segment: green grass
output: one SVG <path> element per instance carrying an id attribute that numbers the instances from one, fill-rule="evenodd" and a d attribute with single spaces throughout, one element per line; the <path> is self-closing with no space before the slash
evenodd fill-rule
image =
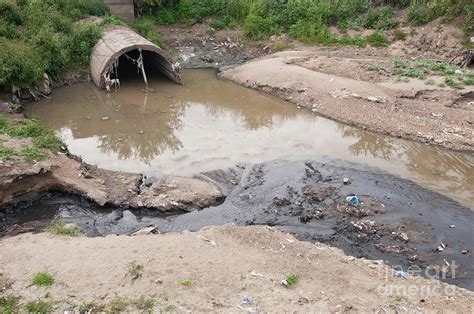
<path id="1" fill-rule="evenodd" d="M 51 313 L 53 308 L 53 303 L 51 300 L 47 300 L 37 299 L 39 300 L 34 300 L 29 302 L 24 305 L 24 310 L 28 313 L 40 314 L 44 314 Z"/>
<path id="2" fill-rule="evenodd" d="M 136 308 L 143 313 L 153 313 L 153 310 L 156 304 L 157 304 L 156 300 L 155 300 L 151 298 L 146 298 L 142 296 L 142 297 L 133 301 L 133 304 L 135 307 Z"/>
<path id="3" fill-rule="evenodd" d="M 408 35 L 408 34 L 401 29 L 400 28 L 396 28 L 394 32 L 394 37 L 395 35 L 396 40 L 404 41 Z"/>
<path id="4" fill-rule="evenodd" d="M 0 313 L 9 314 L 18 313 L 19 311 L 19 302 L 21 298 L 17 296 L 9 294 L 10 295 L 0 295 Z"/>
<path id="5" fill-rule="evenodd" d="M 378 31 L 375 32 L 371 34 L 366 37 L 366 41 L 372 46 L 377 48 L 381 48 L 386 47 L 390 45 L 390 41 L 385 35 Z"/>
<path id="6" fill-rule="evenodd" d="M 274 45 L 273 44 L 272 51 L 275 52 L 279 52 L 290 49 L 294 48 L 294 45 L 292 44 L 282 43 L 278 43 Z"/>
<path id="7" fill-rule="evenodd" d="M 122 297 L 116 297 L 109 303 L 109 307 L 110 313 L 119 313 L 125 311 L 128 305 L 128 303 L 126 299 Z"/>
<path id="8" fill-rule="evenodd" d="M 133 280 L 137 279 L 141 277 L 143 273 L 143 265 L 133 262 L 129 264 L 127 268 L 127 275 L 131 277 Z"/>
<path id="9" fill-rule="evenodd" d="M 455 89 L 460 89 L 464 88 L 464 85 L 471 85 L 474 81 L 474 73 L 468 69 L 463 69 L 455 65 L 443 62 L 432 60 L 426 60 L 410 61 L 399 59 L 394 59 L 393 63 L 395 70 L 395 75 L 400 78 L 416 78 L 425 80 L 428 75 L 437 75 L 444 76 L 444 84 Z M 425 83 L 429 85 L 434 85 L 434 80 L 427 80 Z"/>
<path id="10" fill-rule="evenodd" d="M 179 281 L 179 284 L 183 286 L 191 286 L 192 284 L 192 280 L 190 279 L 183 279 Z"/>
<path id="11" fill-rule="evenodd" d="M 177 307 L 171 304 L 166 304 L 163 308 L 163 312 L 171 312 L 175 310 L 176 308 Z"/>
<path id="12" fill-rule="evenodd" d="M 299 276 L 294 274 L 293 274 L 286 276 L 286 278 L 284 280 L 285 284 L 286 282 L 285 286 L 290 287 L 298 283 L 299 279 Z"/>
<path id="13" fill-rule="evenodd" d="M 53 285 L 55 281 L 54 277 L 50 274 L 46 272 L 40 272 L 36 274 L 35 274 L 32 279 L 31 282 L 31 286 L 42 287 L 49 287 Z"/>
<path id="14" fill-rule="evenodd" d="M 80 313 L 100 313 L 105 312 L 106 308 L 106 306 L 92 302 L 85 302 L 87 303 L 83 303 L 78 306 L 78 309 Z"/>
<path id="15" fill-rule="evenodd" d="M 20 156 L 24 157 L 26 161 L 30 163 L 37 162 L 43 160 L 47 157 L 47 154 L 41 150 L 34 147 L 27 146 L 23 146 L 22 150 L 20 152 Z"/>
<path id="16" fill-rule="evenodd" d="M 51 222 L 47 228 L 47 232 L 52 235 L 60 235 L 76 237 L 81 235 L 81 231 L 79 226 L 73 224 L 71 225 L 66 224 L 64 221 L 58 220 L 54 220 L 56 221 Z"/>
<path id="17" fill-rule="evenodd" d="M 15 151 L 12 149 L 5 147 L 3 143 L 1 141 L 0 143 L 0 161 L 3 161 L 11 159 L 15 154 Z"/>

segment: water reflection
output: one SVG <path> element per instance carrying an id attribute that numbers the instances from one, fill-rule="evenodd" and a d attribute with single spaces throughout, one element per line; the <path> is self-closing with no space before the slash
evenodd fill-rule
<path id="1" fill-rule="evenodd" d="M 135 172 L 143 172 L 153 175 L 168 173 L 187 175 L 197 172 L 232 166 L 240 162 L 255 163 L 278 159 L 306 159 L 321 160 L 325 158 L 340 159 L 374 166 L 412 180 L 458 200 L 471 207 L 474 202 L 474 187 L 473 155 L 451 152 L 417 143 L 374 134 L 317 117 L 308 111 L 300 110 L 278 99 L 216 79 L 214 72 L 203 70 L 184 71 L 185 86 L 179 86 L 162 79 L 151 79 L 152 92 L 144 93 L 142 81 L 128 81 L 114 94 L 107 94 L 98 90 L 90 83 L 76 85 L 55 91 L 51 99 L 29 105 L 27 109 L 28 114 L 43 121 L 60 133 L 72 152 L 82 156 L 85 161 L 108 169 Z"/>

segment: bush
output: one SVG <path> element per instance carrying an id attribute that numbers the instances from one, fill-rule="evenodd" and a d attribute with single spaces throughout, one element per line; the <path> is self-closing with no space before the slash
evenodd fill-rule
<path id="1" fill-rule="evenodd" d="M 155 44 L 159 46 L 163 46 L 160 38 L 157 33 L 156 26 L 153 19 L 150 17 L 141 17 L 137 19 L 136 19 L 133 25 L 133 29 L 146 38 Z"/>
<path id="2" fill-rule="evenodd" d="M 299 21 L 294 25 L 290 28 L 289 33 L 291 36 L 305 43 L 314 44 L 333 44 L 337 42 L 337 40 L 334 35 L 330 32 L 326 26 L 320 22 Z"/>
<path id="3" fill-rule="evenodd" d="M 397 22 L 394 18 L 394 11 L 392 7 L 386 6 L 380 6 L 382 7 L 370 8 L 365 17 L 363 21 L 363 25 L 365 28 L 374 29 L 384 30 L 393 28 L 393 27 L 397 26 Z"/>
<path id="4" fill-rule="evenodd" d="M 41 58 L 35 46 L 20 40 L 11 40 L 0 37 L 0 87 L 10 87 L 13 85 L 20 87 L 26 87 L 31 85 L 41 79 L 45 70 L 44 62 Z"/>
<path id="5" fill-rule="evenodd" d="M 100 38 L 101 34 L 100 27 L 95 24 L 81 24 L 76 27 L 73 32 L 71 41 L 70 48 L 73 53 L 74 59 L 78 64 L 83 65 L 87 65 L 89 62 L 92 49 L 97 42 Z"/>
<path id="6" fill-rule="evenodd" d="M 420 25 L 425 24 L 429 22 L 433 19 L 433 17 L 427 6 L 421 5 L 415 5 L 410 7 L 407 11 L 407 20 L 411 23 L 415 25 Z"/>
<path id="7" fill-rule="evenodd" d="M 390 41 L 386 36 L 381 33 L 377 31 L 366 37 L 367 42 L 374 47 L 380 48 L 389 46 L 390 45 Z"/>
<path id="8" fill-rule="evenodd" d="M 244 26 L 245 36 L 253 40 L 260 40 L 277 33 L 278 29 L 276 23 L 273 19 L 269 18 L 265 19 L 257 15 L 251 14 L 245 19 Z"/>
<path id="9" fill-rule="evenodd" d="M 6 23 L 16 25 L 20 25 L 22 22 L 21 15 L 17 6 L 11 2 L 6 0 L 0 0 L 0 18 L 6 22 Z"/>
<path id="10" fill-rule="evenodd" d="M 343 35 L 338 41 L 339 44 L 344 45 L 351 45 L 361 47 L 365 47 L 367 44 L 366 40 L 362 37 L 358 36 L 351 37 L 347 35 Z"/>

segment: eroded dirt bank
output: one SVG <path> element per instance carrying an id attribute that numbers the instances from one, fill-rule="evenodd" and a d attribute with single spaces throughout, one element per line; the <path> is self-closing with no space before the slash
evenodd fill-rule
<path id="1" fill-rule="evenodd" d="M 380 263 L 349 257 L 337 249 L 320 244 L 299 241 L 292 236 L 265 226 L 238 227 L 227 226 L 207 228 L 195 233 L 189 232 L 139 236 L 109 236 L 101 238 L 74 238 L 52 237 L 45 234 L 25 234 L 0 241 L 2 272 L 0 282 L 7 291 L 21 296 L 21 303 L 40 297 L 47 293 L 59 309 L 66 310 L 77 309 L 86 302 L 94 302 L 97 306 L 106 305 L 115 298 L 123 297 L 127 304 L 126 311 L 137 311 L 132 301 L 144 296 L 158 301 L 154 311 L 163 310 L 202 312 L 214 311 L 223 312 L 299 311 L 303 312 L 324 311 L 338 312 L 355 311 L 444 311 L 467 313 L 472 309 L 474 293 L 432 280 L 410 276 L 406 279 L 394 276 L 393 270 Z M 54 276 L 56 282 L 49 288 L 28 287 L 34 273 L 46 270 Z M 141 276 L 134 280 L 127 274 L 130 263 L 142 264 Z M 296 274 L 301 279 L 293 286 L 287 289 L 279 282 L 291 274 Z"/>
<path id="2" fill-rule="evenodd" d="M 54 190 L 78 195 L 90 200 L 101 206 L 107 205 L 130 208 L 153 208 L 164 212 L 184 210 L 191 208 L 203 208 L 215 204 L 221 200 L 223 196 L 218 187 L 210 183 L 195 179 L 173 176 L 168 176 L 160 178 L 148 179 L 141 175 L 104 170 L 82 162 L 76 157 L 66 151 L 55 154 L 47 151 L 47 158 L 40 161 L 29 161 L 19 156 L 14 156 L 0 163 L 0 208 L 37 199 L 49 191 Z M 2 134 L 1 139 L 6 149 L 17 149 L 31 140 L 27 138 L 17 138 Z M 0 111 L 9 119 L 19 121 L 24 120 L 22 115 L 11 112 L 8 103 L 1 103 Z"/>
<path id="3" fill-rule="evenodd" d="M 460 91 L 441 89 L 429 87 L 423 83 L 389 83 L 384 76 L 377 75 L 365 68 L 371 61 L 361 57 L 354 58 L 342 57 L 330 53 L 324 54 L 317 50 L 302 47 L 301 50 L 283 52 L 263 57 L 224 71 L 220 76 L 248 87 L 260 90 L 278 96 L 299 106 L 311 108 L 316 114 L 365 129 L 393 136 L 443 146 L 454 150 L 474 150 L 473 124 L 474 120 L 473 102 L 474 92 L 470 87 Z"/>

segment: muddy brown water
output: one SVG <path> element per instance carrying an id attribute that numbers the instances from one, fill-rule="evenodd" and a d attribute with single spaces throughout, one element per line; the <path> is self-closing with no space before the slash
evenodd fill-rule
<path id="1" fill-rule="evenodd" d="M 159 177 L 163 174 L 197 175 L 218 184 L 227 196 L 222 203 L 200 210 L 190 207 L 188 212 L 161 214 L 154 211 L 102 207 L 71 195 L 50 194 L 32 204 L 24 204 L 0 213 L 0 234 L 10 235 L 27 230 L 41 230 L 54 218 L 78 224 L 86 235 L 128 234 L 153 223 L 162 232 L 189 230 L 197 230 L 205 226 L 232 223 L 239 225 L 263 224 L 273 226 L 296 234 L 303 240 L 324 242 L 339 247 L 351 255 L 383 260 L 389 264 L 407 270 L 410 266 L 441 269 L 447 263 L 459 265 L 456 276 L 438 279 L 474 290 L 474 184 L 473 155 L 449 151 L 417 143 L 374 134 L 318 117 L 308 110 L 302 109 L 273 97 L 217 79 L 214 70 L 185 70 L 183 87 L 155 78 L 150 79 L 152 91 L 145 94 L 140 80 L 127 80 L 116 93 L 107 94 L 86 83 L 53 91 L 52 99 L 28 105 L 27 114 L 44 122 L 57 131 L 74 154 L 81 155 L 85 161 L 107 169 L 144 173 Z M 360 195 L 370 212 L 361 215 L 351 212 L 359 210 L 345 206 L 345 197 L 353 193 Z M 363 223 L 367 219 L 374 222 L 374 230 L 364 232 L 354 228 L 353 223 Z M 304 193 L 308 186 L 322 191 L 315 200 Z M 410 239 L 405 243 L 396 236 L 404 231 Z M 345 177 L 350 178 L 351 185 L 342 184 Z M 370 211 L 371 207 L 385 209 L 380 212 Z M 443 251 L 435 250 L 441 244 L 446 245 Z"/>
<path id="2" fill-rule="evenodd" d="M 175 85 L 165 79 L 155 78 L 150 79 L 152 91 L 145 93 L 143 83 L 138 79 L 127 80 L 115 93 L 108 94 L 99 90 L 90 82 L 59 89 L 53 92 L 51 99 L 29 104 L 26 109 L 29 117 L 38 119 L 57 131 L 72 153 L 81 156 L 85 162 L 107 169 L 141 173 L 153 176 L 164 174 L 186 175 L 229 167 L 239 163 L 257 163 L 275 160 L 298 160 L 309 159 L 317 161 L 340 160 L 369 165 L 410 180 L 458 201 L 474 210 L 474 155 L 451 151 L 422 144 L 371 133 L 316 116 L 311 111 L 297 108 L 293 105 L 279 99 L 220 80 L 216 76 L 215 70 L 184 70 L 183 76 L 184 86 Z"/>

